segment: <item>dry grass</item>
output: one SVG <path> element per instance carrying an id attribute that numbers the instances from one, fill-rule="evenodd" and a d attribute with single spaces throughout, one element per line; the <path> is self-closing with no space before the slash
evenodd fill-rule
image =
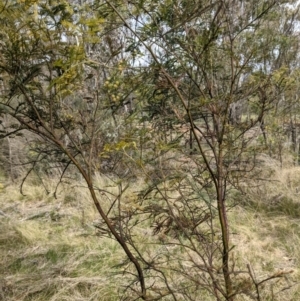
<path id="1" fill-rule="evenodd" d="M 0 196 L 0 300 L 9 301 L 82 301 L 103 300 L 112 301 L 121 299 L 120 292 L 128 279 L 123 276 L 117 266 L 124 260 L 124 253 L 114 241 L 103 237 L 99 237 L 93 224 L 99 217 L 94 209 L 87 190 L 81 184 L 61 186 L 56 200 L 51 194 L 47 195 L 40 185 L 26 184 L 24 189 L 26 196 L 22 196 L 14 185 L 5 185 L 4 181 Z M 300 204 L 298 198 L 298 189 L 300 189 L 300 168 L 292 167 L 281 169 L 274 163 L 272 181 L 265 182 L 265 184 L 252 189 L 248 202 L 233 208 L 229 214 L 231 226 L 231 239 L 235 246 L 232 252 L 238 269 L 245 271 L 249 263 L 259 281 L 277 272 L 294 272 L 277 280 L 271 281 L 263 300 L 280 300 L 284 301 L 300 299 L 300 244 L 298 220 L 300 216 Z M 141 248 L 149 258 L 162 254 L 167 246 L 152 245 L 150 237 L 152 231 L 141 227 L 136 239 L 140 240 Z M 100 187 L 105 187 L 112 193 L 115 189 L 111 182 L 98 176 L 95 183 Z M 113 196 L 99 194 L 102 203 L 107 209 L 113 200 Z M 178 285 L 185 280 L 168 273 L 171 285 Z M 47 188 L 53 192 L 55 188 L 56 182 L 47 181 Z M 203 293 L 202 297 L 207 301 L 214 300 Z M 245 296 L 240 296 L 238 301 L 251 300 Z M 166 251 L 167 253 L 179 251 L 175 249 Z M 285 287 L 290 289 L 279 292 Z"/>
<path id="2" fill-rule="evenodd" d="M 117 280 L 111 278 L 114 272 L 112 268 L 122 260 L 123 254 L 114 241 L 98 237 L 92 223 L 98 217 L 91 203 L 88 193 L 84 188 L 76 188 L 76 194 L 73 189 L 65 187 L 64 193 L 60 193 L 58 199 L 45 195 L 41 186 L 25 186 L 26 196 L 21 196 L 15 186 L 8 186 L 1 193 L 0 207 L 3 214 L 0 218 L 1 229 L 0 238 L 0 300 L 44 300 L 58 301 L 65 300 L 118 300 Z M 54 189 L 56 183 L 48 183 L 52 188 Z"/>
<path id="3" fill-rule="evenodd" d="M 280 282 L 268 289 L 274 290 L 275 300 L 299 300 L 300 296 L 300 258 L 299 254 L 300 248 L 300 240 L 299 235 L 300 227 L 299 223 L 300 213 L 299 189 L 300 185 L 300 168 L 289 165 L 287 168 L 280 168 L 278 162 L 272 160 L 266 164 L 272 169 L 272 177 L 262 183 L 254 182 L 252 187 L 248 189 L 248 193 L 247 202 L 243 201 L 241 206 L 235 207 L 230 214 L 230 218 L 232 229 L 232 239 L 235 246 L 234 252 L 240 266 L 250 263 L 260 279 L 267 277 L 273 273 L 280 272 L 292 272 L 288 276 L 281 278 Z M 289 290 L 279 291 L 289 286 Z"/>

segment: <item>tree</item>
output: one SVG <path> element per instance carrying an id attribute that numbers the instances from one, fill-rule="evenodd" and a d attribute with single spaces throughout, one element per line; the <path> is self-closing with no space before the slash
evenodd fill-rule
<path id="1" fill-rule="evenodd" d="M 245 179 L 257 175 L 259 154 L 268 144 L 269 139 L 266 127 L 269 112 L 273 111 L 289 86 L 285 80 L 294 70 L 286 68 L 285 58 L 290 57 L 297 47 L 292 25 L 298 10 L 292 11 L 289 5 L 279 1 L 248 2 L 244 1 L 171 2 L 131 4 L 129 9 L 138 25 L 131 25 L 113 3 L 107 2 L 135 37 L 136 41 L 129 45 L 147 52 L 150 58 L 142 56 L 142 64 L 149 68 L 144 74 L 145 80 L 152 89 L 143 87 L 144 95 L 148 93 L 147 109 L 150 123 L 160 125 L 158 130 L 152 129 L 157 138 L 151 160 L 156 168 L 149 188 L 142 197 L 147 199 L 152 192 L 150 205 L 146 206 L 155 223 L 155 232 L 169 233 L 176 228 L 177 243 L 185 249 L 187 255 L 190 250 L 196 254 L 201 264 L 197 264 L 198 270 L 207 273 L 211 283 L 205 287 L 205 279 L 199 280 L 200 271 L 194 279 L 183 266 L 176 268 L 178 272 L 187 277 L 197 286 L 208 289 L 218 300 L 234 300 L 237 294 L 251 294 L 252 287 L 245 279 L 238 280 L 229 264 L 231 251 L 227 211 L 230 206 L 231 191 L 239 188 Z M 270 34 L 270 30 L 277 24 L 277 11 L 284 12 L 290 21 L 285 20 L 277 35 Z M 184 152 L 182 139 L 187 141 L 190 147 L 190 155 Z M 184 287 L 177 291 L 193 299 Z M 257 300 L 260 300 L 259 285 L 254 282 L 257 293 Z M 216 255 L 220 251 L 222 260 L 220 267 Z M 283 38 L 286 27 L 290 29 L 288 38 Z M 221 241 L 215 241 L 215 234 L 220 232 Z M 207 224 L 204 233 L 199 230 L 203 223 Z M 294 46 L 289 49 L 285 48 L 285 42 Z M 261 137 L 261 143 L 257 142 L 257 131 Z M 218 274 L 222 270 L 224 285 Z M 174 166 L 176 161 L 181 163 L 183 167 Z M 167 133 L 167 129 L 174 133 L 175 137 Z M 217 213 L 218 219 L 217 226 L 214 217 Z M 249 269 L 249 279 L 254 281 Z M 216 211 L 212 210 L 216 199 Z M 235 283 L 244 282 L 237 288 Z M 178 126 L 185 129 L 178 131 Z"/>
<path id="2" fill-rule="evenodd" d="M 8 123 L 4 129 L 4 137 L 14 134 L 28 132 L 34 137 L 29 145 L 29 159 L 27 163 L 30 167 L 24 179 L 33 171 L 37 171 L 36 167 L 48 165 L 42 172 L 49 171 L 49 167 L 55 168 L 60 171 L 60 183 L 70 168 L 75 167 L 86 183 L 96 207 L 110 233 L 124 251 L 128 260 L 132 263 L 135 268 L 134 276 L 140 284 L 138 294 L 145 300 L 146 292 L 144 273 L 134 251 L 130 248 L 128 243 L 118 228 L 109 217 L 110 210 L 106 213 L 99 200 L 99 188 L 95 187 L 93 183 L 94 172 L 98 167 L 97 160 L 107 141 L 104 130 L 118 104 L 114 104 L 117 98 L 107 94 L 104 83 L 108 83 L 107 70 L 116 68 L 115 53 L 109 53 L 114 46 L 108 41 L 109 51 L 103 50 L 104 57 L 95 61 L 88 54 L 94 45 L 105 46 L 100 44 L 100 37 L 106 37 L 105 26 L 99 15 L 104 12 L 91 9 L 92 5 L 87 2 L 80 6 L 66 1 L 51 5 L 48 1 L 19 2 L 9 2 L 1 1 L 1 18 L 4 25 L 1 30 L 1 58 L 0 67 L 3 84 L 0 107 L 2 116 L 9 116 L 16 124 Z M 110 132 L 114 131 L 111 125 Z M 100 137 L 104 138 L 102 142 Z"/>

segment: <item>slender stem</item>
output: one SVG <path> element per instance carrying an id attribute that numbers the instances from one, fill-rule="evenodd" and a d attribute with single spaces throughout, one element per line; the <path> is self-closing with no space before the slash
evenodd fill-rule
<path id="1" fill-rule="evenodd" d="M 220 223 L 222 235 L 222 248 L 223 246 L 222 255 L 222 269 L 225 283 L 226 291 L 226 300 L 230 301 L 234 300 L 232 294 L 233 294 L 232 281 L 230 276 L 229 263 L 229 233 L 227 215 L 226 207 L 225 202 L 225 178 L 223 175 L 224 172 L 223 167 L 223 153 L 222 144 L 220 144 L 219 147 L 218 165 L 217 168 L 218 169 L 217 176 L 217 180 L 218 186 L 216 187 L 217 191 L 217 200 L 219 221 Z"/>

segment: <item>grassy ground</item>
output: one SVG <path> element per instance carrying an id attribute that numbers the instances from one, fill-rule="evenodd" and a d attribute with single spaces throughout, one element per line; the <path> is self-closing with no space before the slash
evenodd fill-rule
<path id="1" fill-rule="evenodd" d="M 87 190 L 82 186 L 61 186 L 57 200 L 51 194 L 46 195 L 42 186 L 32 183 L 25 185 L 25 197 L 20 194 L 16 184 L 6 184 L 2 180 L 0 199 L 0 300 L 11 301 L 65 301 L 120 300 L 120 294 L 124 280 L 117 267 L 123 261 L 123 253 L 114 241 L 108 238 L 100 237 L 94 225 L 98 218 L 92 204 Z M 240 205 L 235 206 L 229 213 L 232 241 L 235 246 L 233 252 L 237 265 L 247 270 L 247 264 L 254 272 L 257 281 L 275 273 L 292 272 L 271 282 L 269 301 L 274 296 L 273 300 L 300 300 L 300 243 L 299 232 L 300 204 L 299 200 L 300 186 L 300 168 L 292 167 L 283 170 L 275 166 L 272 179 L 263 185 L 249 191 L 249 197 L 240 200 Z M 48 180 L 46 185 L 50 191 L 54 191 L 56 182 Z M 99 185 L 109 185 L 98 178 Z M 146 234 L 144 230 L 141 234 L 141 242 Z M 278 292 L 286 287 L 290 289 Z"/>
<path id="2" fill-rule="evenodd" d="M 74 194 L 74 188 L 69 190 L 65 187 L 64 193 L 59 193 L 58 199 L 46 196 L 42 187 L 38 186 L 29 186 L 25 187 L 26 196 L 21 196 L 14 184 L 4 188 L 1 194 L 1 205 L 2 215 L 0 219 L 1 226 L 0 239 L 0 300 L 95 300 L 118 300 L 116 274 L 112 280 L 113 273 L 112 266 L 118 264 L 121 259 L 122 254 L 118 253 L 117 244 L 112 240 L 98 237 L 93 224 L 98 217 L 91 204 L 87 192 L 84 188 L 78 189 Z"/>

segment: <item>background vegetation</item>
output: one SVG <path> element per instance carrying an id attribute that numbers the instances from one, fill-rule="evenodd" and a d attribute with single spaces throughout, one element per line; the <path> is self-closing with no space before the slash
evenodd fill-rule
<path id="1" fill-rule="evenodd" d="M 265 0 L 257 1 L 99 1 L 38 1 L 0 1 L 1 35 L 0 74 L 1 196 L 0 219 L 2 231 L 0 237 L 1 263 L 0 298 L 4 300 L 165 300 L 296 300 L 299 296 L 298 228 L 299 208 L 299 124 L 298 120 L 299 44 L 299 6 L 296 1 Z"/>

